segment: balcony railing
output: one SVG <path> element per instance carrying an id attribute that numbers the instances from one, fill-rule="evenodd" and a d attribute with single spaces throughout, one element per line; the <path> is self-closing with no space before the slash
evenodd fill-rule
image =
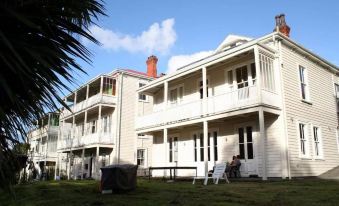
<path id="1" fill-rule="evenodd" d="M 90 134 L 80 137 L 68 138 L 70 139 L 65 138 L 59 141 L 58 142 L 58 150 L 73 149 L 80 147 L 88 146 L 98 144 L 113 145 L 114 143 L 114 135 L 111 133 L 104 133 L 98 134 L 100 133 L 93 133 L 95 134 Z"/>
<path id="2" fill-rule="evenodd" d="M 258 91 L 257 86 L 250 86 L 233 91 L 229 92 L 219 95 L 210 97 L 207 99 L 207 103 L 206 114 L 210 115 L 225 112 L 232 110 L 239 109 L 262 103 L 273 106 L 278 107 L 280 106 L 280 102 L 278 94 L 269 91 L 261 90 L 262 97 L 259 101 L 258 95 Z M 136 121 L 136 128 L 138 129 L 147 128 L 164 125 L 165 124 L 185 121 L 201 117 L 204 113 L 203 104 L 203 100 L 200 99 L 195 101 L 180 104 L 176 106 L 173 106 L 164 110 L 156 112 L 143 116 L 138 117 Z"/>
<path id="3" fill-rule="evenodd" d="M 72 106 L 71 107 L 72 112 L 68 111 L 70 110 L 64 109 L 63 113 L 64 117 L 66 117 L 72 114 L 73 113 L 71 112 L 76 113 L 86 109 L 100 103 L 107 104 L 116 104 L 116 96 L 101 94 L 100 93 L 90 97 L 86 100 L 80 102 Z"/>

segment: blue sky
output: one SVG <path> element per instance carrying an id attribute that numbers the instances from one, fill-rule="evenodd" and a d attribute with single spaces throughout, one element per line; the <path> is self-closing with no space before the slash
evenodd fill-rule
<path id="1" fill-rule="evenodd" d="M 159 59 L 158 64 L 158 72 L 168 72 L 169 60 L 172 66 L 176 59 L 181 61 L 180 57 L 188 58 L 197 53 L 214 50 L 224 39 L 229 34 L 236 34 L 255 38 L 272 32 L 275 23 L 274 16 L 285 12 L 287 24 L 291 27 L 291 38 L 305 47 L 318 54 L 334 64 L 339 65 L 339 44 L 337 40 L 339 36 L 339 1 L 312 1 L 300 0 L 296 1 L 288 0 L 252 1 L 254 0 L 240 1 L 233 0 L 185 1 L 174 0 L 168 1 L 159 1 L 146 0 L 140 1 L 106 0 L 106 12 L 109 17 L 101 17 L 97 23 L 99 27 L 92 27 L 91 31 L 104 45 L 98 46 L 84 42 L 93 53 L 91 65 L 78 61 L 89 75 L 74 76 L 80 84 L 85 82 L 101 73 L 106 73 L 118 68 L 128 68 L 142 71 L 146 70 L 145 62 L 147 57 L 152 54 L 156 55 Z"/>

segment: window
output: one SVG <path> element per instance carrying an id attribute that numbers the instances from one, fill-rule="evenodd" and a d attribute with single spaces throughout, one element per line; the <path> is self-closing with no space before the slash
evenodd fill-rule
<path id="1" fill-rule="evenodd" d="M 173 155 L 172 157 L 173 151 L 173 142 L 172 138 L 169 138 L 169 162 L 173 162 Z"/>
<path id="2" fill-rule="evenodd" d="M 305 124 L 299 123 L 299 130 L 300 146 L 300 150 L 301 156 L 307 156 L 308 154 L 307 143 L 307 139 L 305 133 L 306 127 L 305 129 L 306 125 Z"/>
<path id="3" fill-rule="evenodd" d="M 214 142 L 213 140 L 214 148 L 214 161 L 218 161 L 218 147 L 217 136 L 217 132 L 213 132 L 213 138 Z"/>
<path id="4" fill-rule="evenodd" d="M 59 114 L 51 114 L 50 117 L 50 126 L 59 126 Z"/>
<path id="5" fill-rule="evenodd" d="M 94 121 L 91 121 L 91 131 L 92 135 L 94 133 L 96 133 L 96 120 L 92 120 Z"/>
<path id="6" fill-rule="evenodd" d="M 169 97 L 171 105 L 177 105 L 177 104 L 182 102 L 183 98 L 183 86 L 179 86 L 179 87 L 171 89 L 170 92 L 170 97 Z"/>
<path id="7" fill-rule="evenodd" d="M 210 161 L 210 133 L 208 133 L 208 161 Z"/>
<path id="8" fill-rule="evenodd" d="M 304 67 L 300 66 L 299 67 L 299 75 L 300 79 L 301 95 L 303 100 L 309 100 L 308 87 L 306 79 L 306 69 Z"/>
<path id="9" fill-rule="evenodd" d="M 238 129 L 239 141 L 239 154 L 241 159 L 244 159 L 245 157 L 245 152 L 244 137 L 244 128 L 240 128 Z"/>
<path id="10" fill-rule="evenodd" d="M 84 136 L 84 123 L 81 123 L 78 127 L 77 125 L 78 129 L 78 137 Z"/>
<path id="11" fill-rule="evenodd" d="M 204 161 L 204 146 L 203 135 L 201 132 L 200 137 L 200 161 Z"/>
<path id="12" fill-rule="evenodd" d="M 147 101 L 147 96 L 144 94 L 139 94 L 139 100 L 143 101 Z M 145 83 L 140 83 L 139 81 L 139 88 L 140 88 L 146 85 Z"/>
<path id="13" fill-rule="evenodd" d="M 174 162 L 172 161 L 176 162 L 177 161 L 178 153 L 177 155 L 178 151 L 178 138 L 176 137 L 172 138 L 169 138 L 169 162 Z"/>
<path id="14" fill-rule="evenodd" d="M 227 71 L 227 83 L 228 91 L 233 91 L 233 87 L 234 89 L 233 84 L 233 70 L 229 70 L 231 71 Z"/>
<path id="15" fill-rule="evenodd" d="M 248 87 L 248 77 L 247 66 L 243 66 L 241 67 L 236 69 L 236 74 L 237 88 L 239 89 L 241 88 Z"/>
<path id="16" fill-rule="evenodd" d="M 314 155 L 317 157 L 321 157 L 322 155 L 322 149 L 320 133 L 320 129 L 317 127 L 313 127 L 313 132 L 314 148 Z"/>
<path id="17" fill-rule="evenodd" d="M 194 145 L 194 161 L 197 162 L 197 135 L 195 134 L 193 135 Z"/>
<path id="18" fill-rule="evenodd" d="M 103 128 L 102 128 L 104 133 L 110 133 L 111 131 L 111 115 L 107 115 L 108 116 L 104 116 L 102 119 Z"/>
<path id="19" fill-rule="evenodd" d="M 339 118 L 339 85 L 337 84 L 335 84 L 335 91 L 336 99 L 337 111 L 337 115 Z"/>
<path id="20" fill-rule="evenodd" d="M 116 79 L 109 78 L 105 77 L 103 77 L 103 93 L 105 94 L 112 95 L 116 95 Z"/>
<path id="21" fill-rule="evenodd" d="M 248 127 L 244 127 L 238 128 L 239 146 L 239 154 L 241 159 L 249 160 L 250 159 L 254 159 L 253 140 L 253 130 L 251 126 L 246 126 Z"/>
<path id="22" fill-rule="evenodd" d="M 137 152 L 137 165 L 140 166 L 144 167 L 145 165 L 145 149 L 138 149 Z"/>
<path id="23" fill-rule="evenodd" d="M 252 63 L 251 65 L 251 69 L 252 83 L 254 85 L 256 85 L 256 68 L 255 63 Z"/>
<path id="24" fill-rule="evenodd" d="M 199 82 L 199 89 L 200 95 L 200 99 L 203 99 L 203 82 L 201 79 Z M 209 96 L 208 87 L 209 82 L 207 78 L 206 81 L 207 98 Z"/>
<path id="25" fill-rule="evenodd" d="M 56 135 L 50 135 L 48 139 L 48 152 L 56 152 L 57 148 L 57 144 L 58 136 Z"/>

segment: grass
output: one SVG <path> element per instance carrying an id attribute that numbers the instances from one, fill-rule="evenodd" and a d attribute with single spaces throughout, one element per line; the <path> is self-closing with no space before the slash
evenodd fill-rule
<path id="1" fill-rule="evenodd" d="M 228 185 L 221 183 L 214 185 L 210 184 L 204 187 L 199 181 L 194 185 L 189 182 L 181 181 L 173 183 L 169 183 L 159 180 L 150 180 L 138 179 L 138 186 L 136 190 L 123 194 L 115 194 L 101 195 L 98 191 L 99 182 L 93 181 L 61 181 L 39 182 L 28 185 L 19 185 L 15 187 L 17 199 L 13 200 L 8 194 L 0 193 L 0 206 L 10 205 L 17 206 L 23 205 L 32 206 L 76 205 L 89 206 L 118 205 L 192 205 L 196 206 L 203 205 L 310 205 L 339 205 L 339 182 L 335 181 L 311 179 L 287 181 L 263 182 L 234 182 Z"/>

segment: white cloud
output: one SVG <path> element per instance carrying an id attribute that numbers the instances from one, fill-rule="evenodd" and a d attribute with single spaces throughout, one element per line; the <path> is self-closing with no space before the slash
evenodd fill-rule
<path id="1" fill-rule="evenodd" d="M 179 55 L 173 56 L 169 59 L 168 64 L 168 70 L 165 72 L 168 74 L 175 72 L 177 69 L 181 67 L 191 63 L 198 60 L 202 59 L 212 54 L 213 54 L 214 51 L 202 51 L 200 52 L 195 53 L 188 55 Z"/>
<path id="2" fill-rule="evenodd" d="M 168 52 L 175 42 L 177 37 L 176 32 L 174 29 L 175 20 L 173 18 L 167 19 L 161 22 L 161 24 L 157 23 L 153 23 L 147 30 L 136 36 L 131 35 L 127 34 L 123 34 L 107 29 L 102 28 L 95 26 L 89 27 L 92 34 L 97 40 L 101 42 L 103 48 L 110 50 L 116 51 L 121 50 L 125 50 L 132 53 L 137 52 L 142 52 L 148 54 L 152 53 L 157 52 L 164 54 Z"/>

